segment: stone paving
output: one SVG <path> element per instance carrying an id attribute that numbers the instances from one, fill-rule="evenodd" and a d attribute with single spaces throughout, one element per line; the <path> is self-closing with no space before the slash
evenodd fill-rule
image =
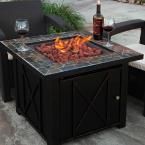
<path id="1" fill-rule="evenodd" d="M 75 141 L 65 145 L 145 145 L 145 119 L 142 115 L 143 103 L 133 98 L 129 98 L 128 104 L 127 119 L 127 126 L 122 129 L 112 128 L 89 136 Z M 46 145 L 46 143 L 40 136 L 23 117 L 16 114 L 15 109 L 15 102 L 3 103 L 0 97 L 0 145 Z M 138 18 L 145 19 L 145 6 L 134 5 L 125 3 L 120 3 L 115 1 L 109 0 L 102 0 L 102 12 L 104 16 L 114 16 L 117 22 L 130 19 Z M 69 4 L 82 14 L 86 19 L 86 25 L 91 32 L 92 17 L 95 12 L 95 0 L 64 0 L 64 2 Z M 124 45 L 130 44 L 136 42 L 138 42 L 139 38 L 139 30 L 129 32 L 113 37 L 113 40 L 120 43 Z M 51 0 L 54 2 L 55 0 Z"/>

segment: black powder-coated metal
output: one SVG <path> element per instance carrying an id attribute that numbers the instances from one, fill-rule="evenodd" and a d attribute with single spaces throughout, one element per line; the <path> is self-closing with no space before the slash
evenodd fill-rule
<path id="1" fill-rule="evenodd" d="M 9 51 L 15 56 L 15 73 L 16 95 L 16 111 L 26 117 L 33 126 L 46 140 L 48 145 L 59 145 L 67 141 L 113 126 L 124 127 L 126 122 L 126 109 L 128 70 L 128 62 L 134 60 L 141 59 L 143 55 L 115 43 L 111 51 L 113 52 L 103 56 L 84 59 L 77 62 L 70 62 L 63 64 L 54 63 L 33 49 L 27 52 L 18 52 L 16 48 L 20 45 L 18 39 L 1 42 L 2 49 Z M 52 35 L 50 36 L 41 36 L 24 40 L 28 43 L 50 40 L 57 35 Z M 61 34 L 63 36 L 70 36 L 79 32 L 70 32 Z M 103 45 L 107 41 L 97 41 L 97 45 Z M 96 43 L 93 39 L 92 41 Z"/>
<path id="2" fill-rule="evenodd" d="M 126 88 L 121 87 L 125 85 L 124 79 L 127 80 L 127 75 L 125 70 L 123 66 L 121 65 L 104 69 L 98 70 L 92 72 L 79 74 L 76 76 L 71 76 L 65 78 L 53 79 L 46 79 L 42 78 L 35 74 L 26 66 L 21 64 L 21 62 L 17 61 L 17 86 L 18 84 L 17 110 L 21 112 L 30 122 L 47 141 L 48 145 L 59 145 L 71 139 L 74 139 L 87 134 L 98 131 L 105 128 L 112 126 L 124 127 L 126 120 L 126 101 L 127 93 Z M 118 95 L 120 98 L 118 101 L 116 98 Z"/>

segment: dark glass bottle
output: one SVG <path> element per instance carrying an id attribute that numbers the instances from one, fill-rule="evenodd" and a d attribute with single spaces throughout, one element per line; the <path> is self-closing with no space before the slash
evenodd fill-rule
<path id="1" fill-rule="evenodd" d="M 104 18 L 101 13 L 101 4 L 99 4 L 101 3 L 97 4 L 97 9 L 96 13 L 93 17 L 93 36 L 95 40 L 101 40 L 103 36 L 103 28 Z"/>

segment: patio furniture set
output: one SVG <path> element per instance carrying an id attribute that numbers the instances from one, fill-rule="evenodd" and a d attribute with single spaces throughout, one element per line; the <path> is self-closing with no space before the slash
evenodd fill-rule
<path id="1" fill-rule="evenodd" d="M 84 38 L 93 34 L 86 32 L 79 32 L 73 31 L 56 34 L 47 35 L 47 27 L 51 25 L 59 27 L 65 30 L 66 27 L 70 27 L 58 16 L 43 16 L 41 8 L 41 2 L 38 0 L 32 0 L 28 1 L 20 1 L 0 3 L 0 13 L 1 17 L 0 24 L 0 50 L 2 99 L 6 102 L 12 100 L 12 95 L 11 91 L 14 87 L 14 95 L 16 102 L 16 109 L 17 113 L 23 115 L 32 125 L 46 140 L 48 145 L 59 145 L 67 141 L 107 128 L 114 126 L 120 127 L 124 127 L 126 123 L 126 114 L 128 79 L 129 81 L 129 91 L 133 96 L 138 90 L 144 100 L 144 89 L 145 85 L 144 76 L 144 59 L 142 60 L 144 52 L 143 48 L 145 43 L 145 21 L 141 20 L 135 20 L 118 23 L 111 35 L 114 35 L 132 29 L 141 28 L 141 33 L 140 44 L 127 47 L 114 43 L 112 49 L 104 47 L 106 40 L 96 41 L 92 39 L 87 42 L 87 46 L 83 46 L 87 49 L 97 49 L 100 53 L 91 57 L 84 57 L 83 59 L 58 63 L 46 57 L 46 51 L 43 53 L 39 52 L 40 46 L 45 45 L 50 49 L 54 48 L 56 38 L 60 37 L 63 41 L 67 42 L 78 37 Z M 16 35 L 14 31 L 14 23 L 17 18 L 27 18 L 30 23 L 30 32 L 27 37 L 24 38 L 25 47 L 30 49 L 24 53 L 17 50 L 21 45 L 20 39 Z M 73 55 L 79 51 L 75 49 L 72 53 Z M 62 55 L 65 52 L 61 52 Z"/>

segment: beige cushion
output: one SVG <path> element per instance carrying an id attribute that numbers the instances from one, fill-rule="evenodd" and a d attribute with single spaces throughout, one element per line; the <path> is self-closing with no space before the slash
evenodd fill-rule
<path id="1" fill-rule="evenodd" d="M 9 60 L 13 60 L 13 56 L 9 53 L 7 51 L 8 59 Z"/>
<path id="2" fill-rule="evenodd" d="M 144 58 L 141 60 L 134 61 L 129 63 L 129 65 L 135 68 L 137 68 L 145 71 L 145 58 Z M 145 55 L 145 45 L 139 44 L 130 44 L 132 45 L 128 45 L 127 47 L 137 52 L 141 53 Z"/>

